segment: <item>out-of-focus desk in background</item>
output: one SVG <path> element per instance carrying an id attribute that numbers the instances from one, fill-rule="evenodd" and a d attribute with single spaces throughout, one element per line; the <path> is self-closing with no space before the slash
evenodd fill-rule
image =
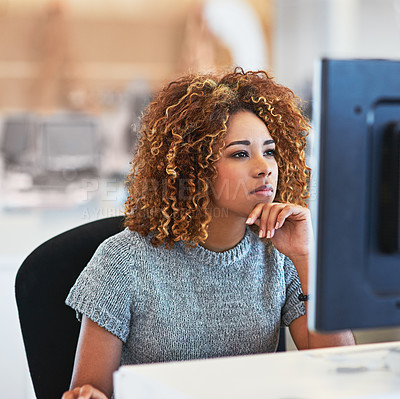
<path id="1" fill-rule="evenodd" d="M 356 399 L 400 399 L 400 341 L 398 342 L 362 345 L 351 347 L 333 348 L 236 357 L 181 362 L 163 363 L 121 367 L 114 375 L 115 399 L 241 399 Z"/>

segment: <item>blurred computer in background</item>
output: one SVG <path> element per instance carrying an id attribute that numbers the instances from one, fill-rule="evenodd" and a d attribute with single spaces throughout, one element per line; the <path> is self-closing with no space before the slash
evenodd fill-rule
<path id="1" fill-rule="evenodd" d="M 79 113 L 66 112 L 47 116 L 41 116 L 29 114 L 18 114 L 6 116 L 3 122 L 1 146 L 2 164 L 2 205 L 6 207 L 25 206 L 57 206 L 79 202 L 79 198 L 83 198 L 81 191 L 83 179 L 96 179 L 100 177 L 100 167 L 102 143 L 97 118 L 93 116 Z"/>

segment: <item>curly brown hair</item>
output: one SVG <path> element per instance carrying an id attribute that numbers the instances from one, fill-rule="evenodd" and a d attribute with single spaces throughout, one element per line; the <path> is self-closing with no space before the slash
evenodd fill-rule
<path id="1" fill-rule="evenodd" d="M 279 170 L 279 178 L 275 201 L 303 205 L 308 195 L 307 186 L 310 170 L 305 163 L 306 136 L 310 127 L 298 105 L 298 99 L 291 90 L 277 83 L 265 71 L 245 72 L 239 67 L 232 72 L 222 76 L 215 74 L 189 74 L 167 85 L 148 106 L 141 120 L 140 139 L 128 178 L 129 195 L 125 204 L 125 226 L 144 235 L 152 234 L 151 242 L 154 246 L 164 244 L 171 249 L 176 241 L 182 240 L 194 246 L 207 240 L 207 227 L 212 218 L 209 209 L 212 187 L 216 174 L 215 162 L 220 158 L 226 133 L 229 116 L 241 110 L 250 110 L 264 121 L 276 144 L 276 158 Z"/>

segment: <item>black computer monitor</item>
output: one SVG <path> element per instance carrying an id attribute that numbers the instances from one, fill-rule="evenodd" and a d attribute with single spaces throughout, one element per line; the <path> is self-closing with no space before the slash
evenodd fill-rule
<path id="1" fill-rule="evenodd" d="M 310 277 L 313 297 L 310 303 L 310 326 L 321 331 L 332 331 L 350 328 L 358 329 L 400 325 L 400 62 L 385 60 L 339 60 L 323 59 L 317 69 L 313 107 L 316 138 L 317 184 L 310 204 L 315 226 L 316 242 Z"/>

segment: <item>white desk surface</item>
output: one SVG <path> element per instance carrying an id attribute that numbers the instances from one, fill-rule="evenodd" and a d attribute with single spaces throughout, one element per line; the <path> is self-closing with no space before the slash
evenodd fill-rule
<path id="1" fill-rule="evenodd" d="M 301 351 L 291 351 L 279 353 L 190 361 L 127 366 L 121 367 L 114 375 L 115 399 L 242 399 L 333 399 L 348 398 L 389 399 L 400 398 L 400 342 L 395 342 Z"/>

